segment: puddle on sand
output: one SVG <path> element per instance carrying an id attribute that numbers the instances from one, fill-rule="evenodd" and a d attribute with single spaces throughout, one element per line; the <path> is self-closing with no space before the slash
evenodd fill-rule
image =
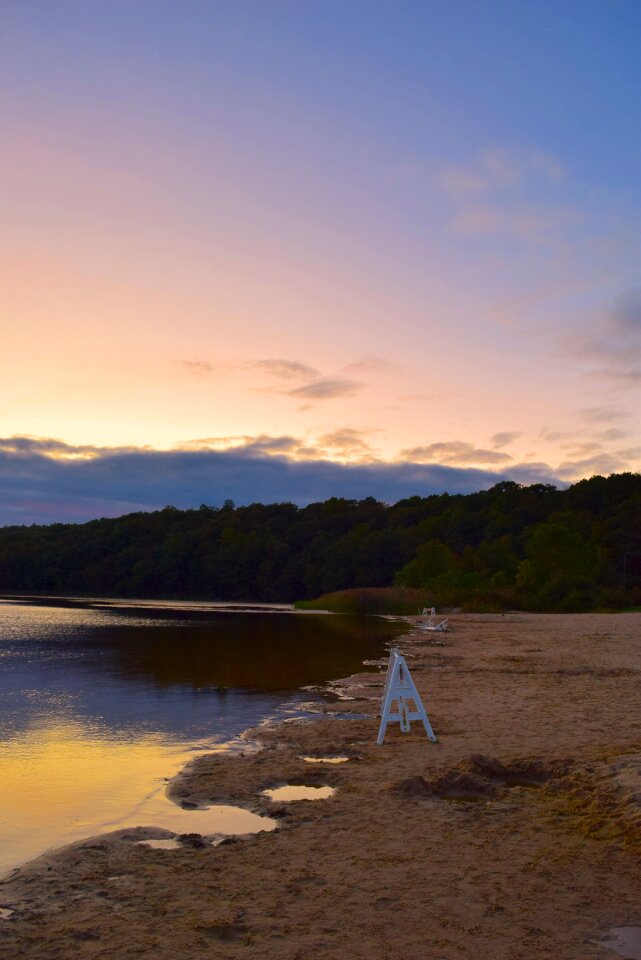
<path id="1" fill-rule="evenodd" d="M 631 926 L 627 927 L 622 927 L 612 928 L 608 933 L 598 944 L 614 952 L 626 960 L 641 960 L 641 926 Z"/>
<path id="2" fill-rule="evenodd" d="M 292 785 L 287 785 L 273 789 L 267 789 L 261 792 L 271 800 L 277 802 L 291 802 L 295 801 L 325 799 L 331 797 L 335 792 L 334 788 L 327 786 L 316 787 L 314 786 Z"/>
<path id="3" fill-rule="evenodd" d="M 181 845 L 176 839 L 151 839 L 138 841 L 139 844 L 150 847 L 154 849 L 169 850 L 180 849 Z"/>
<path id="4" fill-rule="evenodd" d="M 163 805 L 162 816 L 153 818 L 153 826 L 160 827 L 177 834 L 198 833 L 203 836 L 242 835 L 274 830 L 278 825 L 276 820 L 253 813 L 243 808 L 229 805 L 222 805 L 186 810 L 167 802 Z M 134 827 L 134 823 L 123 825 Z M 160 841 L 149 841 L 154 844 Z"/>
<path id="5" fill-rule="evenodd" d="M 173 808 L 166 803 L 161 822 L 159 819 L 154 825 L 183 836 L 188 835 L 214 838 L 211 845 L 216 846 L 228 836 L 235 835 L 239 836 L 264 832 L 270 832 L 276 829 L 278 825 L 277 821 L 269 817 L 261 816 L 243 808 L 227 805 L 222 805 L 186 810 L 179 807 Z M 170 838 L 138 840 L 138 843 L 155 849 L 166 850 L 184 849 L 185 845 L 176 837 Z"/>
<path id="6" fill-rule="evenodd" d="M 311 763 L 319 763 L 338 764 L 348 762 L 350 758 L 345 756 L 330 756 L 326 757 L 304 756 L 301 759 L 306 762 Z"/>

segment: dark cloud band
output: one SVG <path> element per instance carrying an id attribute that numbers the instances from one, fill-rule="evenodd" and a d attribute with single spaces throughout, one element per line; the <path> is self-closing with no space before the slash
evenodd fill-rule
<path id="1" fill-rule="evenodd" d="M 51 441 L 32 440 L 22 446 L 14 441 L 0 442 L 0 525 L 81 521 L 102 516 L 114 516 L 138 510 L 153 510 L 169 504 L 182 508 L 198 507 L 201 503 L 220 505 L 229 497 L 239 504 L 288 501 L 301 505 L 335 496 L 360 499 L 369 495 L 389 503 L 413 495 L 425 496 L 438 493 L 466 493 L 485 489 L 507 478 L 523 483 L 559 481 L 545 465 L 521 465 L 499 472 L 411 462 L 343 465 L 325 460 L 300 461 L 246 450 L 225 451 L 197 450 L 156 451 L 139 449 L 115 451 L 90 449 L 88 457 L 61 458 L 51 455 Z"/>

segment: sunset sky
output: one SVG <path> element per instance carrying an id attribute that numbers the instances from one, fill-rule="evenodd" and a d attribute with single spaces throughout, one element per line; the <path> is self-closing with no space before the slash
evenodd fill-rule
<path id="1" fill-rule="evenodd" d="M 394 499 L 407 495 L 480 489 L 504 478 L 558 483 L 641 467 L 641 343 L 639 93 L 641 6 L 636 0 L 233 0 L 57 0 L 4 0 L 0 7 L 1 218 L 0 524 L 76 520 L 155 507 L 285 500 L 301 503 L 334 495 Z"/>

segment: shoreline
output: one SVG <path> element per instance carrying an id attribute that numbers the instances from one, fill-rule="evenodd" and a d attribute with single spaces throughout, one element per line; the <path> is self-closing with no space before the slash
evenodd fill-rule
<path id="1" fill-rule="evenodd" d="M 204 810 L 211 806 L 228 806 L 225 802 L 183 806 L 179 797 L 173 795 L 173 788 L 184 772 L 204 756 L 245 756 L 264 749 L 256 737 L 269 727 L 277 727 L 297 719 L 283 716 L 284 713 L 320 715 L 324 713 L 334 692 L 334 685 L 348 683 L 352 677 L 345 677 L 290 691 L 277 710 L 263 719 L 258 725 L 245 728 L 229 740 L 199 748 L 197 755 L 183 760 L 170 776 L 164 777 L 165 785 L 160 792 L 168 808 L 165 814 L 159 814 L 158 819 L 170 821 L 182 808 L 188 820 L 191 810 Z M 0 887 L 37 863 L 48 861 L 62 853 L 105 839 L 134 835 L 140 840 L 179 836 L 170 826 L 132 824 L 135 814 L 124 813 L 112 824 L 96 825 L 96 831 L 71 839 L 63 839 L 4 869 L 0 874 Z M 102 598 L 65 598 L 48 595 L 21 595 L 22 600 L 38 599 L 50 607 L 52 600 L 70 600 L 73 607 L 138 611 L 148 607 L 161 616 L 164 608 L 155 601 L 136 600 L 130 601 L 119 599 L 113 602 Z M 271 604 L 243 608 L 241 612 L 257 611 L 278 613 L 297 612 L 294 608 Z M 236 612 L 243 605 L 232 603 L 211 603 L 210 607 L 217 607 L 226 612 Z M 231 830 L 227 832 L 213 831 L 202 836 L 216 838 L 240 835 Z M 167 601 L 168 606 L 175 611 L 181 605 L 189 609 L 191 604 L 180 601 Z M 2 594 L 0 600 L 14 601 L 19 598 Z M 255 804 L 243 807 L 249 812 L 257 812 Z M 195 744 L 190 747 L 185 746 L 185 751 L 190 752 L 195 748 Z M 147 797 L 140 800 L 135 807 L 151 798 Z M 394 616 L 395 620 L 408 618 Z M 155 816 L 147 810 L 147 816 Z"/>
<path id="2" fill-rule="evenodd" d="M 205 754 L 188 763 L 167 785 L 168 798 L 180 804 L 234 804 L 278 820 L 280 828 L 270 833 L 231 837 L 215 848 L 144 849 L 132 830 L 90 838 L 26 864 L 0 885 L 0 907 L 15 912 L 0 924 L 0 958 L 49 958 L 54 943 L 59 957 L 234 957 L 240 947 L 247 958 L 370 958 L 394 950 L 406 960 L 433 954 L 446 958 L 541 957 L 558 954 L 570 958 L 613 956 L 593 943 L 611 927 L 640 922 L 641 883 L 635 863 L 641 848 L 641 730 L 638 724 L 641 614 L 456 614 L 452 632 L 435 637 L 415 627 L 398 639 L 440 742 L 431 745 L 415 724 L 406 736 L 390 725 L 384 746 L 376 747 L 377 711 L 383 680 L 380 673 L 358 673 L 326 685 L 352 698 L 318 702 L 324 718 L 292 719 L 248 729 L 241 737 L 260 741 L 260 750 L 246 754 Z M 293 803 L 272 803 L 260 791 L 288 783 L 334 786 L 331 799 Z M 304 763 L 299 757 L 317 752 L 347 754 L 349 761 L 338 765 Z M 353 714 L 361 704 L 369 715 L 339 722 L 333 714 Z"/>

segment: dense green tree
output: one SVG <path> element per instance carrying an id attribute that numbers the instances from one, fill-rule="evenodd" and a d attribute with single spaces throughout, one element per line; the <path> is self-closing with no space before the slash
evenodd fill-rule
<path id="1" fill-rule="evenodd" d="M 550 521 L 539 525 L 533 530 L 526 543 L 526 559 L 519 565 L 517 584 L 524 599 L 529 599 L 533 607 L 555 609 L 582 609 L 593 606 L 592 593 L 598 592 L 599 576 L 603 563 L 603 551 L 598 544 L 562 523 Z"/>
<path id="2" fill-rule="evenodd" d="M 445 544 L 438 540 L 432 539 L 419 547 L 415 557 L 396 574 L 396 582 L 400 585 L 410 587 L 429 587 L 441 576 L 447 573 L 455 566 L 455 556 L 451 549 Z"/>

